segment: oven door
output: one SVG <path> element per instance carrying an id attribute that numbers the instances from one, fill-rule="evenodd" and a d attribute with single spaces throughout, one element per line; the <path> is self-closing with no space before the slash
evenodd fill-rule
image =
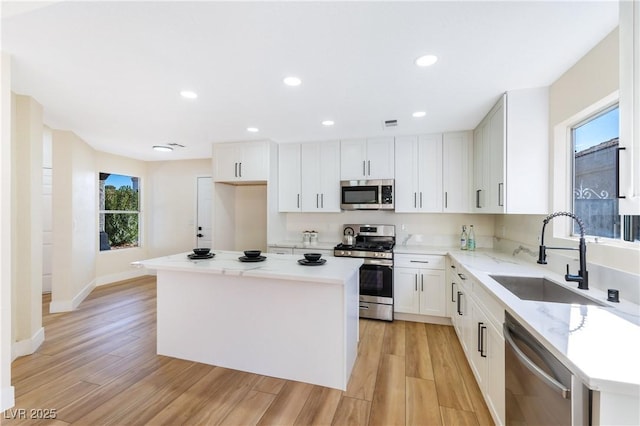
<path id="1" fill-rule="evenodd" d="M 392 261 L 385 260 L 365 259 L 364 263 L 360 268 L 360 301 L 378 303 L 389 304 L 393 304 L 393 272 Z"/>
<path id="2" fill-rule="evenodd" d="M 369 184 L 365 181 L 341 181 L 341 209 L 346 210 L 379 209 L 381 208 L 381 190 L 380 185 L 373 184 Z"/>

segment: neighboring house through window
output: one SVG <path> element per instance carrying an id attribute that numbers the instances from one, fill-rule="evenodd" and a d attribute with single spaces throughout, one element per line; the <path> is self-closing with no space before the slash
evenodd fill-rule
<path id="1" fill-rule="evenodd" d="M 99 231 L 100 251 L 135 247 L 139 247 L 140 212 L 139 193 L 139 178 L 130 176 L 100 172 L 99 178 L 99 188 L 100 206 Z"/>
<path id="2" fill-rule="evenodd" d="M 586 233 L 591 236 L 636 241 L 640 240 L 640 216 L 620 216 L 618 209 L 618 171 L 617 164 L 619 129 L 619 107 L 615 105 L 593 115 L 572 128 L 572 140 L 574 156 L 573 161 L 573 212 L 584 221 L 586 228 Z M 573 234 L 578 234 L 577 225 L 574 225 Z"/>

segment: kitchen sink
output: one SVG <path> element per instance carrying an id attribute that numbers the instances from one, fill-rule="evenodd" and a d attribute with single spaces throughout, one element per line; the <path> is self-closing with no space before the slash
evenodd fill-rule
<path id="1" fill-rule="evenodd" d="M 572 291 L 550 280 L 540 277 L 516 276 L 511 276 L 489 275 L 492 278 L 512 293 L 521 299 L 528 300 L 550 302 L 585 305 L 608 306 L 607 304 L 589 298 Z"/>

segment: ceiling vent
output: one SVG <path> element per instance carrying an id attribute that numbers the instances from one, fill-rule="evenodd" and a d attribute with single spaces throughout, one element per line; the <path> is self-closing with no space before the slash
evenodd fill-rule
<path id="1" fill-rule="evenodd" d="M 398 121 L 396 120 L 384 120 L 383 123 L 383 129 L 392 128 L 394 128 L 398 126 Z"/>

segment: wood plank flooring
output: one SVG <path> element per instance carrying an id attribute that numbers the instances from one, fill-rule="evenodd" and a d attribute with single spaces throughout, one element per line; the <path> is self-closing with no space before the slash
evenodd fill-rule
<path id="1" fill-rule="evenodd" d="M 156 278 L 146 277 L 95 289 L 75 312 L 51 315 L 48 311 L 49 297 L 43 297 L 43 318 L 46 340 L 35 354 L 17 359 L 12 363 L 12 379 L 16 392 L 16 407 L 4 412 L 0 418 L 1 425 L 43 424 L 56 425 L 181 425 L 464 425 L 489 425 L 493 423 L 452 327 L 399 321 L 390 323 L 361 319 L 358 357 L 347 390 L 343 391 L 156 355 Z"/>

